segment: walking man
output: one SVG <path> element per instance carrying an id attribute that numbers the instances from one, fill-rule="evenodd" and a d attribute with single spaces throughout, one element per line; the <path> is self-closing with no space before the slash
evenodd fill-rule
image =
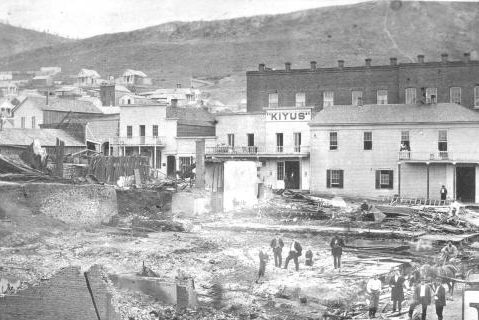
<path id="1" fill-rule="evenodd" d="M 264 277 L 265 273 L 266 264 L 269 257 L 268 256 L 266 253 L 266 251 L 265 247 L 264 247 L 259 250 L 259 266 L 258 277 L 256 281 L 254 282 L 259 283 L 260 277 Z"/>
<path id="2" fill-rule="evenodd" d="M 275 238 L 272 240 L 270 245 L 273 251 L 274 257 L 275 267 L 279 267 L 280 268 L 282 264 L 282 250 L 284 246 L 284 243 L 282 239 L 279 234 L 276 234 Z"/>
<path id="3" fill-rule="evenodd" d="M 440 190 L 441 201 L 442 200 L 446 200 L 447 196 L 447 190 L 443 184 Z"/>
<path id="4" fill-rule="evenodd" d="M 305 254 L 305 265 L 308 266 L 312 266 L 313 264 L 313 254 L 311 250 L 312 249 L 308 249 Z"/>
<path id="5" fill-rule="evenodd" d="M 392 312 L 395 313 L 397 309 L 399 314 L 400 312 L 401 314 L 402 302 L 404 299 L 404 286 L 405 280 L 403 276 L 401 276 L 399 268 L 395 268 L 394 272 L 394 276 L 390 279 L 389 285 L 391 289 L 391 300 L 393 303 L 393 308 Z"/>
<path id="6" fill-rule="evenodd" d="M 438 318 L 438 320 L 443 320 L 443 309 L 445 305 L 446 307 L 446 293 L 445 289 L 443 285 L 439 279 L 436 279 L 435 284 L 433 288 L 434 294 L 434 300 L 436 309 L 436 313 Z"/>
<path id="7" fill-rule="evenodd" d="M 430 286 L 426 283 L 425 278 L 421 278 L 421 283 L 416 286 L 414 292 L 414 302 L 410 305 L 409 312 L 409 320 L 412 320 L 412 316 L 415 308 L 416 306 L 421 305 L 422 307 L 422 311 L 421 320 L 426 320 L 426 314 L 428 305 L 431 303 L 431 290 Z"/>
<path id="8" fill-rule="evenodd" d="M 296 271 L 299 271 L 299 264 L 298 259 L 300 255 L 301 257 L 302 252 L 302 248 L 299 242 L 298 243 L 294 238 L 289 248 L 289 252 L 288 256 L 285 261 L 285 265 L 284 269 L 287 269 L 290 260 L 293 259 L 295 266 Z"/>
<path id="9" fill-rule="evenodd" d="M 338 269 L 340 273 L 341 269 L 341 261 L 342 249 L 344 246 L 344 242 L 342 238 L 341 238 L 337 235 L 335 235 L 331 241 L 330 246 L 331 246 L 334 263 L 334 270 Z"/>
<path id="10" fill-rule="evenodd" d="M 379 297 L 382 286 L 381 282 L 379 279 L 378 274 L 375 274 L 368 282 L 366 288 L 366 290 L 369 295 L 369 318 L 371 319 L 376 317 L 377 307 L 378 309 Z"/>

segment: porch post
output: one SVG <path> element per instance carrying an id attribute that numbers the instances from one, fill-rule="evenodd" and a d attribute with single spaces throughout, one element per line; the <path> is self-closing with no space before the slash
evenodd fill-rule
<path id="1" fill-rule="evenodd" d="M 139 145 L 138 147 L 139 155 L 141 155 L 141 146 Z"/>
<path id="2" fill-rule="evenodd" d="M 457 169 L 456 164 L 456 162 L 451 163 L 453 164 L 453 194 L 452 192 L 453 200 L 457 199 L 456 198 L 456 167 Z"/>
<path id="3" fill-rule="evenodd" d="M 429 162 L 426 162 L 427 174 L 427 200 L 429 200 L 430 188 L 429 183 L 430 185 L 430 177 Z"/>
<path id="4" fill-rule="evenodd" d="M 126 156 L 126 145 L 123 145 L 123 156 Z"/>
<path id="5" fill-rule="evenodd" d="M 156 148 L 156 143 L 154 146 L 153 162 L 153 168 L 156 169 L 156 153 L 157 149 Z"/>
<path id="6" fill-rule="evenodd" d="M 398 196 L 400 199 L 401 195 L 401 164 L 402 163 L 398 162 Z"/>

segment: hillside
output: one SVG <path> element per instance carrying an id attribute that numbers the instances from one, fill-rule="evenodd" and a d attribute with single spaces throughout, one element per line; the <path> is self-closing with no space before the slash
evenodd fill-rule
<path id="1" fill-rule="evenodd" d="M 0 24 L 0 57 L 4 57 L 39 48 L 53 46 L 61 43 L 72 42 L 72 40 L 58 36 L 53 35 L 48 33 L 35 31 L 1 23 Z"/>
<path id="2" fill-rule="evenodd" d="M 245 70 L 255 70 L 262 61 L 271 67 L 284 68 L 284 61 L 291 61 L 293 68 L 308 67 L 310 60 L 318 61 L 318 66 L 334 66 L 339 58 L 345 60 L 347 65 L 363 64 L 366 57 L 373 58 L 373 64 L 387 64 L 390 56 L 396 56 L 399 61 L 414 61 L 417 54 L 426 54 L 426 60 L 439 60 L 441 53 L 448 52 L 451 59 L 461 59 L 463 52 L 472 51 L 472 58 L 476 60 L 479 46 L 479 3 L 443 2 L 402 2 L 397 0 L 392 2 L 382 1 L 314 9 L 287 14 L 204 22 L 174 22 L 135 31 L 97 36 L 79 41 L 43 48 L 0 59 L 0 69 L 29 69 L 44 65 L 59 65 L 66 73 L 76 74 L 81 67 L 91 67 L 103 74 L 119 75 L 125 68 L 134 68 L 144 71 L 160 85 L 172 85 L 179 80 L 187 81 L 191 76 L 216 80 L 216 86 L 210 89 L 214 97 L 226 103 L 236 103 L 244 94 Z"/>

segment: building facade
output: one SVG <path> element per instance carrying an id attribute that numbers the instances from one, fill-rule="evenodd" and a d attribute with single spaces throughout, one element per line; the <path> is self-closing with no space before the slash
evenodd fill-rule
<path id="1" fill-rule="evenodd" d="M 410 104 L 435 102 L 440 103 L 456 103 L 469 107 L 479 106 L 479 61 L 471 60 L 469 53 L 465 53 L 463 61 L 448 61 L 448 54 L 443 54 L 440 61 L 426 62 L 424 55 L 419 55 L 416 63 L 398 63 L 397 58 L 391 58 L 389 65 L 373 65 L 371 59 L 366 59 L 364 66 L 346 67 L 344 60 L 339 60 L 337 67 L 325 68 L 317 68 L 316 62 L 312 61 L 308 69 L 292 69 L 291 64 L 286 62 L 284 70 L 272 70 L 260 63 L 258 71 L 247 71 L 247 108 L 248 112 L 260 111 L 267 108 L 298 106 L 310 106 L 317 109 L 333 105 L 382 104 Z"/>
<path id="2" fill-rule="evenodd" d="M 238 160 L 248 160 L 257 162 L 259 182 L 270 188 L 277 189 L 285 188 L 294 189 L 309 189 L 309 141 L 310 137 L 308 123 L 311 119 L 312 112 L 311 108 L 284 108 L 282 109 L 268 109 L 264 112 L 219 114 L 216 115 L 216 127 L 217 143 L 215 147 L 206 149 L 207 159 Z"/>
<path id="3" fill-rule="evenodd" d="M 440 189 L 443 184 L 448 190 L 448 199 L 457 199 L 467 202 L 475 202 L 479 200 L 479 190 L 476 186 L 479 182 L 479 143 L 475 138 L 479 133 L 479 113 L 457 104 L 410 105 L 394 105 L 330 106 L 319 112 L 310 124 L 311 128 L 311 193 L 369 197 L 375 198 L 396 195 L 413 198 L 440 199 Z"/>

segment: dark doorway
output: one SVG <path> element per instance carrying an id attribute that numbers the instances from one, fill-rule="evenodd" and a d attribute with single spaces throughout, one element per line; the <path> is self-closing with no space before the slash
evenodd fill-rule
<path id="1" fill-rule="evenodd" d="M 145 125 L 141 125 L 139 126 L 140 130 L 140 140 L 141 142 L 139 143 L 143 144 L 145 143 L 146 127 Z"/>
<path id="2" fill-rule="evenodd" d="M 456 167 L 456 197 L 459 201 L 464 202 L 475 202 L 475 167 Z"/>
<path id="3" fill-rule="evenodd" d="M 176 171 L 175 173 L 176 167 L 176 161 L 175 156 L 167 156 L 167 176 L 176 176 Z"/>
<path id="4" fill-rule="evenodd" d="M 249 147 L 255 146 L 254 145 L 254 134 L 247 134 L 248 146 Z"/>
<path id="5" fill-rule="evenodd" d="M 285 181 L 286 186 L 284 186 L 288 189 L 300 189 L 300 162 L 298 161 L 285 161 Z"/>

